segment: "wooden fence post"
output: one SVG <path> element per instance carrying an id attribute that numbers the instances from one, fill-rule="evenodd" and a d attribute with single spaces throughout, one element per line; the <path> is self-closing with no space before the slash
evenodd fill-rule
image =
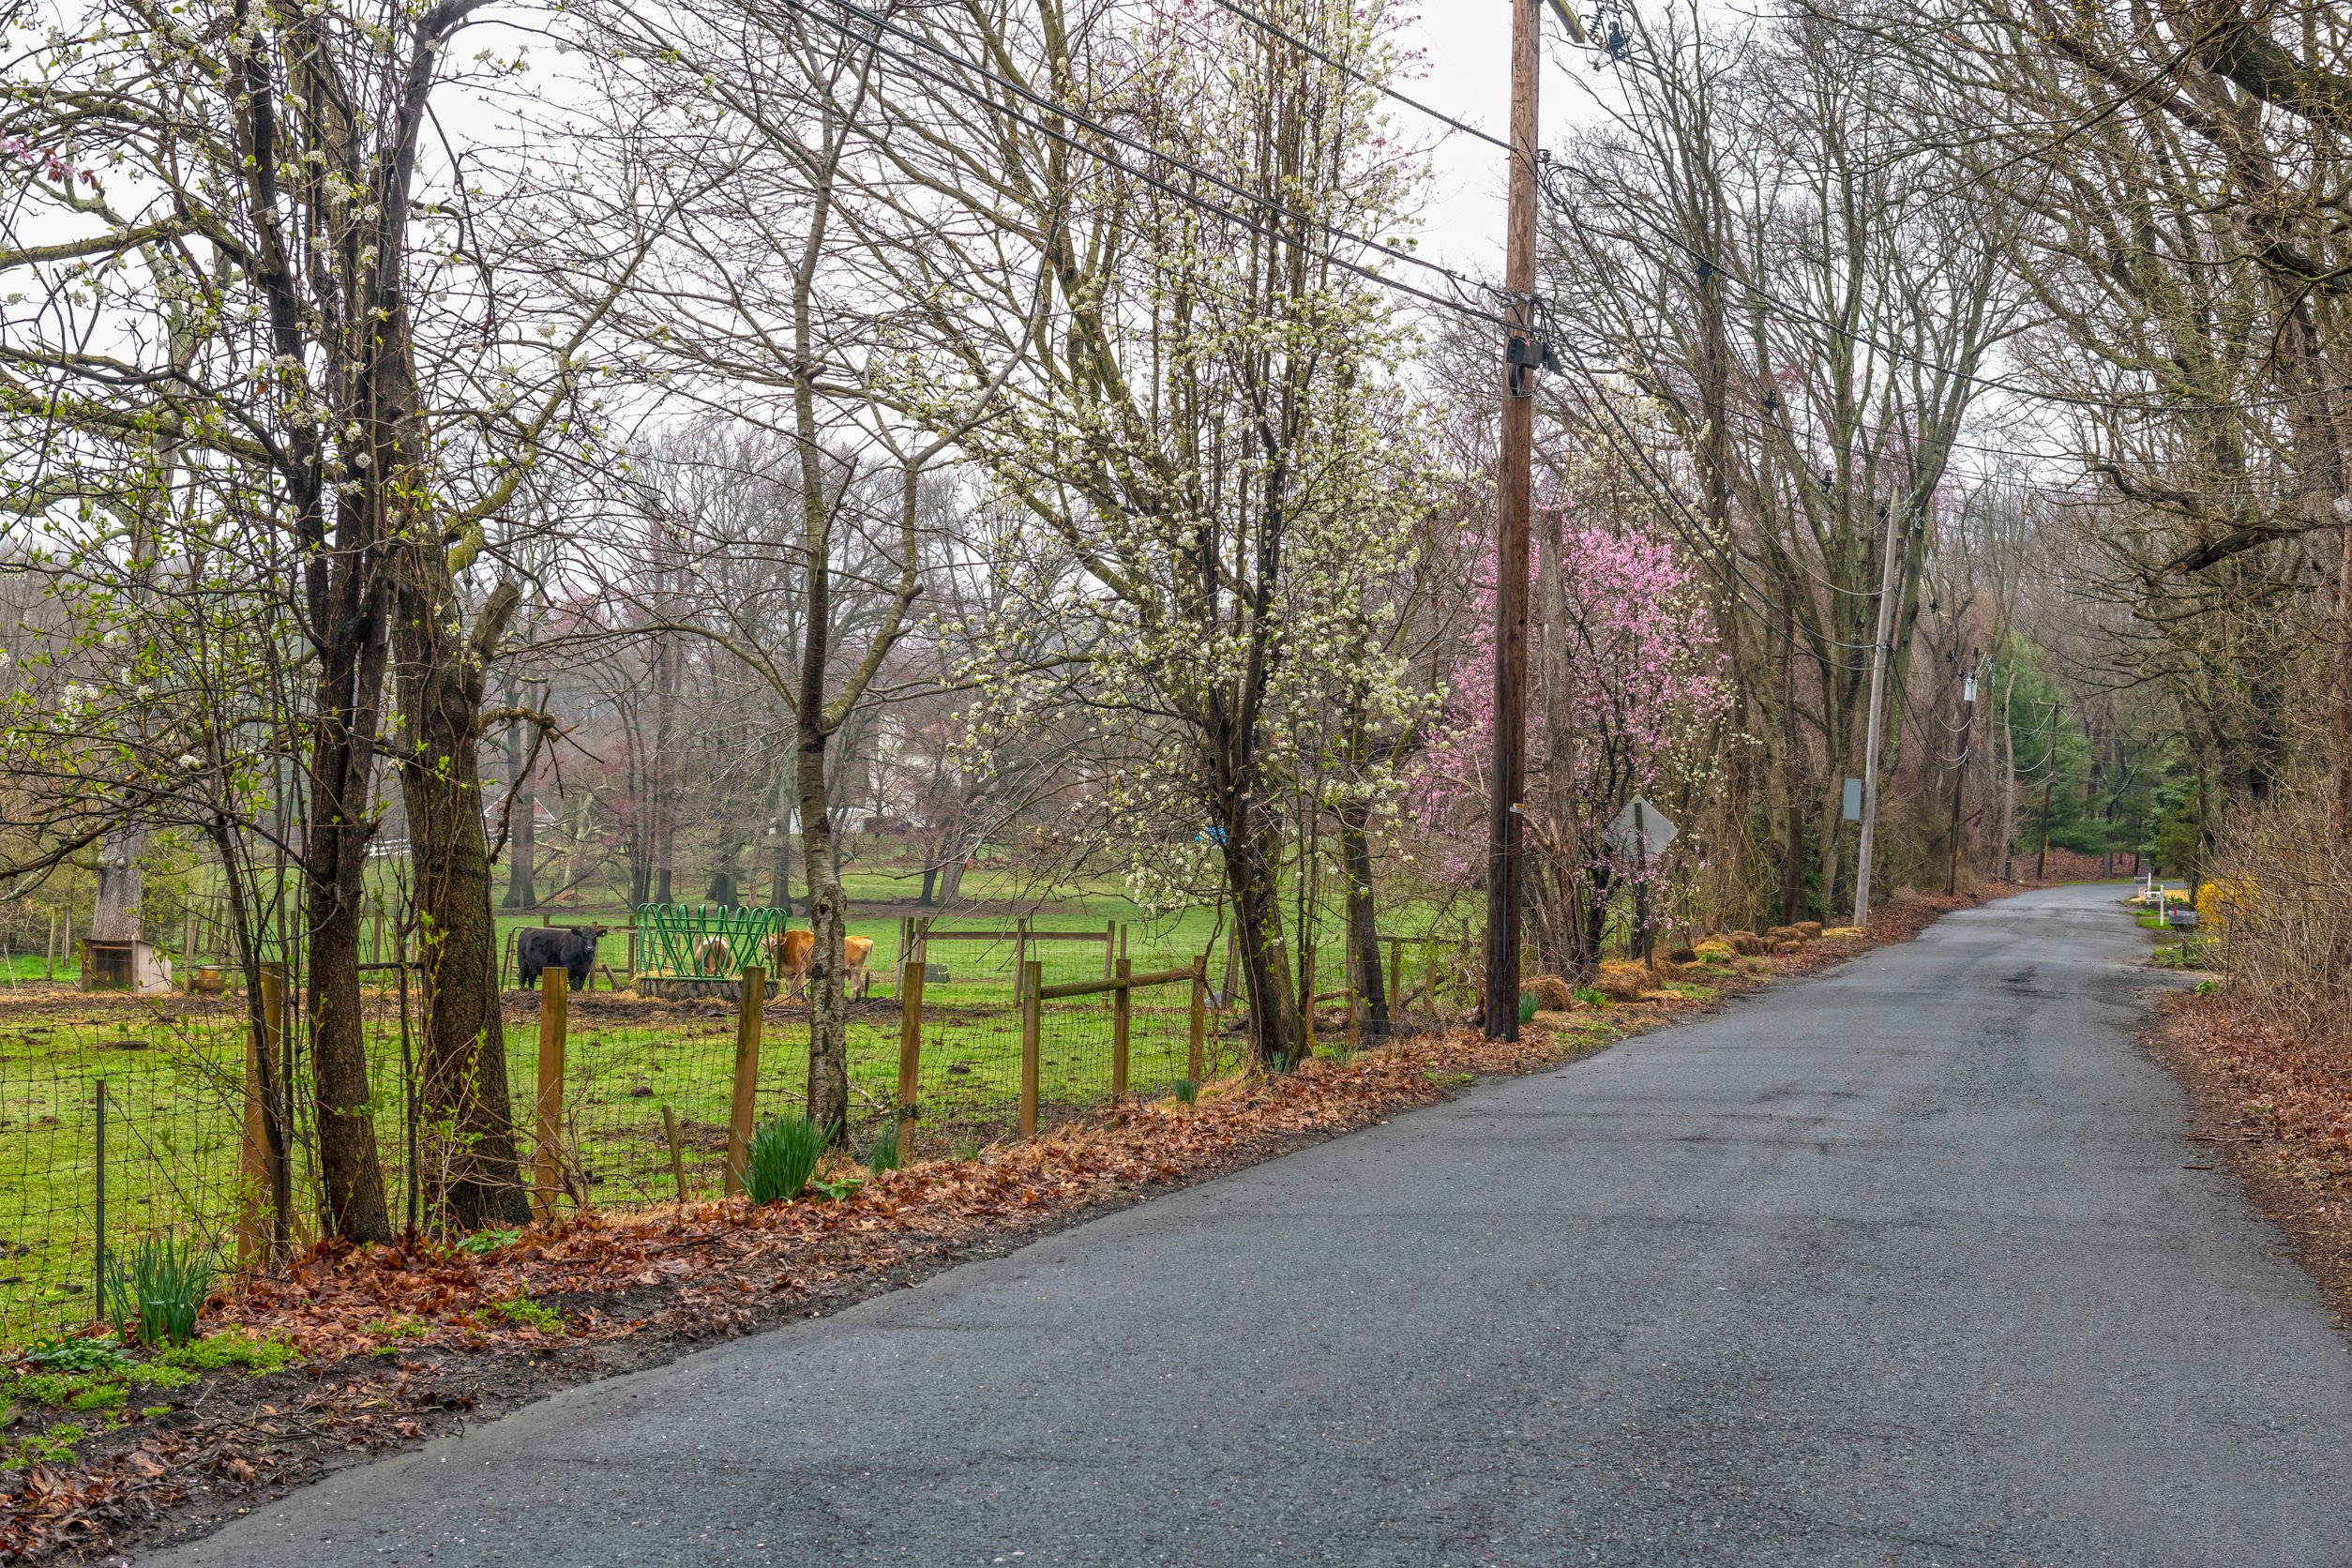
<path id="1" fill-rule="evenodd" d="M 1028 957 L 1030 920 L 1019 916 L 1017 920 L 1014 992 L 1014 1000 L 1017 1005 L 1021 1003 L 1028 973 Z"/>
<path id="2" fill-rule="evenodd" d="M 724 1190 L 727 1196 L 739 1196 L 745 1189 L 748 1147 L 751 1136 L 767 974 L 764 966 L 747 965 L 741 972 L 741 998 L 732 1089 L 731 1099 Z"/>
<path id="3" fill-rule="evenodd" d="M 1187 1077 L 1196 1087 L 1199 1084 L 1205 1066 L 1206 977 L 1209 955 L 1204 951 L 1192 985 L 1190 1007 Z"/>
<path id="4" fill-rule="evenodd" d="M 902 945 L 900 971 L 901 1029 L 898 1068 L 897 1107 L 898 1147 L 902 1160 L 912 1159 L 912 1126 L 919 1096 L 919 1071 L 926 955 L 924 938 L 927 932 L 928 917 L 916 921 L 910 922 L 913 935 Z"/>
<path id="5" fill-rule="evenodd" d="M 1390 955 L 1388 970 L 1387 1003 L 1394 1017 L 1402 1014 L 1401 989 L 1403 970 L 1403 942 L 1401 938 L 1392 937 L 1388 941 Z"/>
<path id="6" fill-rule="evenodd" d="M 532 1204 L 534 1221 L 543 1224 L 552 1221 L 562 1181 L 560 1139 L 567 1020 L 568 973 L 561 967 L 550 966 L 540 972 L 539 1033 L 535 1116 L 535 1170 Z"/>
<path id="7" fill-rule="evenodd" d="M 1118 922 L 1107 922 L 1105 936 L 1103 979 L 1108 981 L 1114 979 L 1116 972 L 1114 966 L 1114 947 L 1118 935 Z"/>
<path id="8" fill-rule="evenodd" d="M 53 910 L 50 915 L 48 938 L 48 953 L 45 968 L 45 980 L 53 982 L 55 975 L 55 964 L 57 953 L 57 914 Z"/>
<path id="9" fill-rule="evenodd" d="M 1038 1131 L 1042 1016 L 1042 962 L 1026 959 L 1017 978 L 1017 991 L 1021 999 L 1020 1076 L 1019 1090 L 1019 1134 L 1023 1138 L 1033 1138 Z"/>
<path id="10" fill-rule="evenodd" d="M 634 989 L 639 970 L 639 936 L 633 926 L 627 935 L 626 953 L 626 968 L 631 977 L 630 986 Z"/>
<path id="11" fill-rule="evenodd" d="M 1112 1040 L 1111 1093 L 1114 1099 L 1124 1097 L 1128 1093 L 1132 990 L 1127 983 L 1132 975 L 1132 960 L 1123 957 L 1116 959 L 1113 978 L 1117 983 L 1112 993 L 1113 1018 Z"/>

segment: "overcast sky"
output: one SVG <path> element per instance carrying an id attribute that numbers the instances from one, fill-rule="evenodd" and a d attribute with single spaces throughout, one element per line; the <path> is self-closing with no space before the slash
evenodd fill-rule
<path id="1" fill-rule="evenodd" d="M 1400 91 L 1494 136 L 1508 136 L 1511 0 L 1428 0 L 1421 21 L 1409 34 L 1425 53 L 1418 79 L 1398 83 Z M 1500 275 L 1505 215 L 1505 156 L 1499 147 L 1450 131 L 1435 152 L 1435 200 L 1428 211 L 1423 253 L 1454 266 L 1490 278 Z M 1558 22 L 1545 8 L 1546 63 L 1538 85 L 1543 143 L 1557 146 L 1566 128 L 1591 115 L 1591 102 L 1576 79 L 1591 74 L 1587 55 L 1564 47 Z M 1400 125 L 1415 122 L 1442 130 L 1426 117 L 1391 102 Z"/>

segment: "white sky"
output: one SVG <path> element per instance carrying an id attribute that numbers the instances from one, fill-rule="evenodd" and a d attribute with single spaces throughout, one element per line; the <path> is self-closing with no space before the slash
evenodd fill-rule
<path id="1" fill-rule="evenodd" d="M 1417 78 L 1396 83 L 1403 93 L 1494 136 L 1508 136 L 1511 0 L 1427 0 L 1421 21 L 1405 34 L 1425 53 Z M 1496 277 L 1500 271 L 1505 217 L 1505 156 L 1499 147 L 1447 130 L 1434 156 L 1434 200 L 1425 224 L 1423 253 L 1473 275 Z M 1592 117 L 1591 98 L 1569 75 L 1589 75 L 1589 54 L 1565 45 L 1559 23 L 1545 6 L 1545 66 L 1538 81 L 1542 144 L 1557 148 L 1569 127 Z M 1391 101 L 1399 128 L 1414 124 L 1444 131 L 1435 121 Z"/>

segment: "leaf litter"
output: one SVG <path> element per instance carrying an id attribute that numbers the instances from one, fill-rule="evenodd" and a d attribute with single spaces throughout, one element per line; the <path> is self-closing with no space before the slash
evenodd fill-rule
<path id="1" fill-rule="evenodd" d="M 31 1461 L 0 1473 L 0 1563 L 87 1559 L 197 1535 L 324 1473 L 505 1412 L 565 1386 L 659 1364 L 704 1342 L 825 1313 L 1149 1197 L 1453 1097 L 1466 1082 L 1551 1068 L 1778 978 L 1815 972 L 1884 942 L 1908 941 L 1942 913 L 1980 898 L 1902 897 L 1884 909 L 1868 937 L 1830 939 L 1756 961 L 1696 996 L 1658 992 L 1557 1028 L 1535 1024 L 1516 1042 L 1488 1041 L 1468 1025 L 1304 1063 L 1289 1075 L 1246 1074 L 1203 1088 L 1192 1108 L 1167 1102 L 1117 1104 L 1029 1142 L 992 1146 L 972 1159 L 921 1158 L 874 1177 L 837 1199 L 757 1206 L 742 1199 L 567 1216 L 483 1256 L 431 1242 L 364 1247 L 322 1243 L 288 1271 L 209 1304 L 203 1327 L 281 1337 L 299 1354 L 298 1365 L 265 1377 L 213 1373 L 158 1415 L 135 1416 L 84 1440 L 71 1462 Z"/>

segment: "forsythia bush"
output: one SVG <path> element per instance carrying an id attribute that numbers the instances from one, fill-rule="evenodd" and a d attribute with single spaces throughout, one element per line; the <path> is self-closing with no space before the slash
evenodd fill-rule
<path id="1" fill-rule="evenodd" d="M 2199 916 L 2200 934 L 2206 941 L 2218 941 L 2225 938 L 2233 916 L 2251 916 L 2255 911 L 2258 887 L 2254 878 L 2249 875 L 2219 879 L 2203 883 L 2197 890 L 2194 905 Z"/>

